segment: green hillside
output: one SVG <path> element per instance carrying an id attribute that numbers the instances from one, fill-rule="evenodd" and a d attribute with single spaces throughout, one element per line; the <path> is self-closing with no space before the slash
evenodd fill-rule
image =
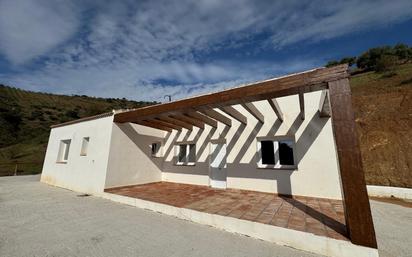
<path id="1" fill-rule="evenodd" d="M 27 91 L 16 88 L 0 85 L 0 176 L 3 175 L 13 174 L 15 167 L 14 162 L 23 163 L 18 165 L 18 174 L 40 173 L 50 130 L 50 125 L 56 124 L 84 117 L 111 111 L 115 109 L 135 108 L 153 104 L 152 102 L 141 102 L 131 101 L 124 99 L 108 99 L 83 96 L 70 96 L 41 93 Z"/>

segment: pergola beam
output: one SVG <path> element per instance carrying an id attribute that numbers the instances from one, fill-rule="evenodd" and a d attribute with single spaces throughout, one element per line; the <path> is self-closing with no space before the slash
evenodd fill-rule
<path id="1" fill-rule="evenodd" d="M 205 109 L 203 110 L 199 110 L 199 112 L 212 118 L 228 126 L 231 126 L 232 124 L 232 123 L 231 119 L 220 113 L 212 109 Z"/>
<path id="2" fill-rule="evenodd" d="M 228 106 L 241 103 L 242 101 L 251 102 L 295 94 L 309 92 L 326 89 L 328 82 L 346 78 L 349 76 L 347 69 L 348 65 L 340 65 L 332 67 L 326 68 L 321 68 L 305 72 L 290 75 L 279 78 L 263 81 L 236 88 L 230 89 L 215 93 L 152 106 L 145 107 L 126 112 L 116 113 L 114 116 L 114 122 L 132 122 L 144 119 L 150 119 L 162 114 L 166 114 L 170 115 L 188 112 L 193 109 L 198 110 L 206 108 L 218 108 L 224 106 Z"/>
<path id="3" fill-rule="evenodd" d="M 303 92 L 299 92 L 298 97 L 299 95 L 299 100 L 300 112 L 300 116 L 303 121 L 305 118 L 305 111 L 304 96 Z"/>
<path id="4" fill-rule="evenodd" d="M 158 118 L 151 120 L 147 120 L 147 121 L 158 124 L 159 125 L 167 127 L 180 131 L 182 130 L 182 127 L 180 126 L 178 126 L 169 122 L 164 122 L 166 121 L 161 120 Z"/>
<path id="5" fill-rule="evenodd" d="M 143 121 L 136 122 L 134 123 L 141 125 L 157 129 L 162 130 L 169 132 L 172 132 L 173 129 L 172 128 L 161 125 L 155 122 L 145 121 L 147 120 L 141 120 Z"/>
<path id="6" fill-rule="evenodd" d="M 269 99 L 267 100 L 269 104 L 273 110 L 280 121 L 283 122 L 283 114 L 279 106 L 277 101 L 275 100 L 277 99 Z"/>
<path id="7" fill-rule="evenodd" d="M 243 108 L 247 111 L 259 121 L 259 122 L 264 123 L 264 116 L 256 107 L 253 103 L 249 102 L 250 103 L 243 103 L 241 104 Z"/>
<path id="8" fill-rule="evenodd" d="M 174 115 L 170 117 L 184 122 L 191 125 L 191 126 L 195 126 L 201 129 L 204 129 L 204 122 L 197 119 L 195 119 L 183 114 L 179 115 Z"/>
<path id="9" fill-rule="evenodd" d="M 329 94 L 327 90 L 322 90 L 319 106 L 319 116 L 322 117 L 329 117 L 331 116 L 330 103 L 329 98 Z"/>
<path id="10" fill-rule="evenodd" d="M 350 87 L 348 78 L 328 83 L 332 118 L 332 125 L 335 141 L 339 166 L 346 221 L 346 226 L 352 243 L 368 247 L 377 248 L 377 244 L 365 180 L 361 156 L 359 143 L 357 135 L 354 114 L 352 108 Z"/>
<path id="11" fill-rule="evenodd" d="M 179 127 L 184 128 L 188 130 L 192 130 L 193 129 L 193 125 L 187 123 L 169 116 L 161 116 L 157 118 L 157 119 L 174 125 Z"/>
<path id="12" fill-rule="evenodd" d="M 189 117 L 200 122 L 205 122 L 203 123 L 207 124 L 212 127 L 217 128 L 217 121 L 205 115 L 198 112 L 192 111 L 194 112 L 189 112 L 184 114 L 184 115 Z"/>
<path id="13" fill-rule="evenodd" d="M 225 106 L 220 108 L 221 112 L 222 111 L 233 118 L 246 125 L 247 123 L 247 117 L 242 114 L 233 107 L 231 106 Z"/>

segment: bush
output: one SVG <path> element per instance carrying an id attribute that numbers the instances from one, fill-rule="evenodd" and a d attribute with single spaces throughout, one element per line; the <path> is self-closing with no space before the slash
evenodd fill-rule
<path id="1" fill-rule="evenodd" d="M 79 111 L 73 110 L 68 110 L 67 112 L 66 110 L 65 116 L 69 117 L 70 118 L 76 119 L 80 118 L 78 112 Z"/>
<path id="2" fill-rule="evenodd" d="M 378 59 L 377 60 L 375 66 L 375 71 L 379 72 L 383 72 L 392 71 L 397 64 L 398 62 L 398 57 L 393 55 L 383 55 Z"/>

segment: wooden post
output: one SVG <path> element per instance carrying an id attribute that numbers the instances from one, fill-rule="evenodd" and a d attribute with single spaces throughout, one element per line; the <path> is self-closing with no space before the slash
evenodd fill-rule
<path id="1" fill-rule="evenodd" d="M 18 164 L 16 163 L 15 165 L 14 176 L 18 175 L 17 174 L 18 168 Z"/>
<path id="2" fill-rule="evenodd" d="M 358 138 L 357 136 L 353 110 L 352 109 L 350 85 L 348 79 L 342 79 L 328 83 L 333 131 L 334 134 L 339 162 L 339 167 L 343 193 L 346 223 L 347 229 L 352 243 L 368 247 L 377 248 L 377 244 L 366 186 Z"/>

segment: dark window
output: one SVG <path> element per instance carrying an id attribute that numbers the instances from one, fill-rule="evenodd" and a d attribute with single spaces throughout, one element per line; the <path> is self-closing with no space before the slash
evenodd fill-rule
<path id="1" fill-rule="evenodd" d="M 279 159 L 280 165 L 294 165 L 293 146 L 291 141 L 279 141 Z"/>
<path id="2" fill-rule="evenodd" d="M 186 155 L 187 145 L 179 145 L 178 160 L 179 163 L 185 163 L 186 161 Z"/>
<path id="3" fill-rule="evenodd" d="M 152 156 L 156 156 L 158 153 L 160 149 L 160 143 L 152 143 L 151 150 L 151 152 Z"/>
<path id="4" fill-rule="evenodd" d="M 261 141 L 261 150 L 262 164 L 267 164 L 274 165 L 275 163 L 274 143 L 273 141 Z"/>
<path id="5" fill-rule="evenodd" d="M 192 163 L 196 162 L 196 145 L 194 144 L 190 144 L 189 147 L 189 149 L 188 162 Z"/>

